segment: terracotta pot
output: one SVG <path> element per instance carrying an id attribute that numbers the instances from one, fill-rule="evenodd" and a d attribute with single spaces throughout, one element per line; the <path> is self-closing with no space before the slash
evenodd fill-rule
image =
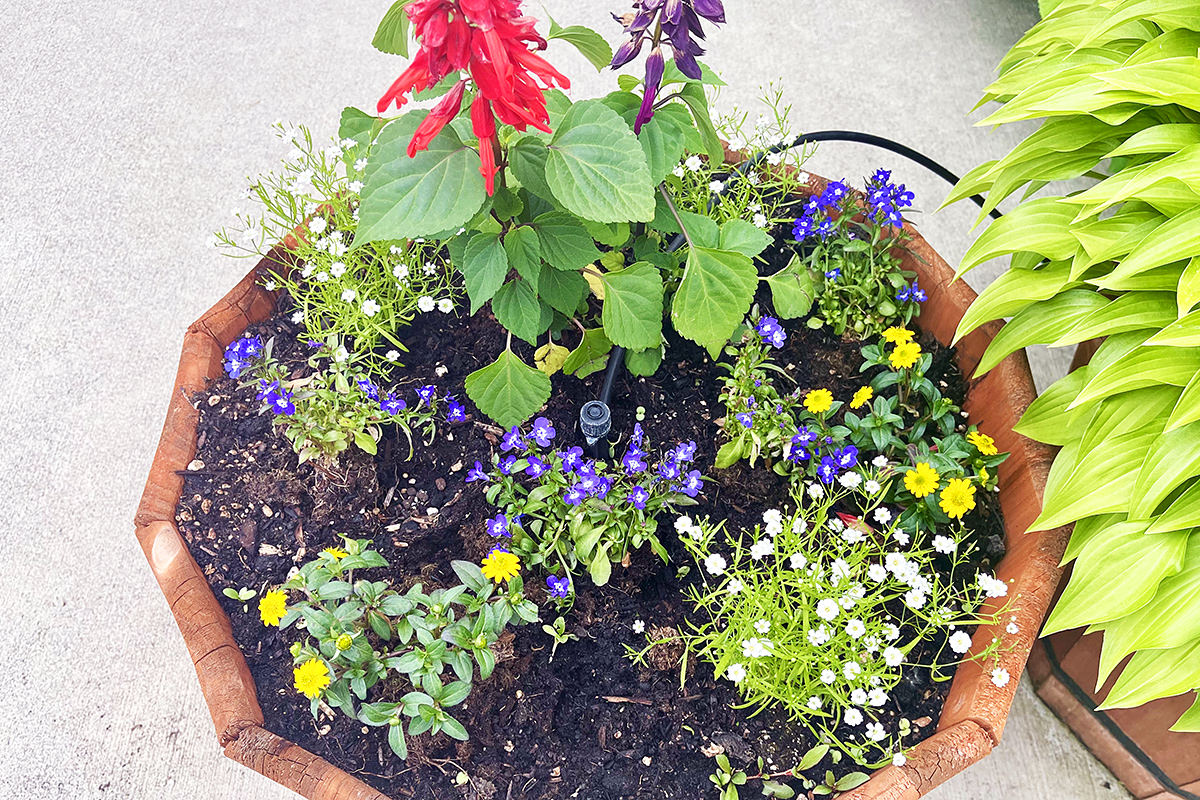
<path id="1" fill-rule="evenodd" d="M 1088 748 L 1139 800 L 1200 799 L 1200 734 L 1171 732 L 1168 727 L 1195 701 L 1196 692 L 1158 700 L 1133 709 L 1094 710 L 1118 678 L 1119 669 L 1096 691 L 1102 637 L 1099 633 L 1084 635 L 1081 628 L 1052 635 L 1036 642 L 1029 661 L 1029 674 L 1039 697 L 1064 721 Z M 1082 367 L 1095 353 L 1101 340 L 1082 342 L 1077 348 L 1070 368 Z"/>
<path id="2" fill-rule="evenodd" d="M 269 268 L 269 259 L 260 263 L 227 295 L 188 329 L 163 432 L 136 518 L 137 536 L 188 646 L 220 743 L 229 757 L 314 800 L 387 800 L 382 794 L 320 758 L 267 731 L 247 665 L 232 635 L 229 621 L 172 521 L 184 482 L 179 474 L 194 457 L 198 412 L 187 399 L 221 374 L 223 349 L 250 324 L 269 318 L 276 299 L 258 285 Z M 1058 564 L 1070 533 L 1066 528 L 1027 536 L 1024 531 L 1040 512 L 1042 494 L 1053 450 L 1012 433 L 1012 428 L 1036 393 L 1024 351 L 1019 351 L 970 386 L 966 402 L 971 418 L 994 437 L 999 448 L 1013 454 L 999 469 L 1000 500 L 1006 523 L 1007 554 L 996 574 L 1009 583 L 1009 597 L 987 603 L 986 612 L 1010 602 L 1021 632 L 1014 637 L 1002 632 L 1007 616 L 997 627 L 981 627 L 974 639 L 981 646 L 1002 635 L 1013 645 L 1000 659 L 1012 678 L 1004 688 L 995 686 L 981 664 L 967 663 L 958 670 L 935 733 L 908 753 L 907 764 L 879 769 L 868 782 L 842 797 L 858 800 L 914 800 L 989 753 L 999 743 L 1018 681 L 1061 574 Z M 953 282 L 953 271 L 915 230 L 904 267 L 916 272 L 929 297 L 918 324 L 945 344 L 976 295 L 964 282 Z M 958 344 L 958 360 L 964 374 L 971 375 L 1001 324 L 993 323 L 974 332 Z M 809 191 L 820 191 L 825 181 L 812 175 L 808 180 Z"/>

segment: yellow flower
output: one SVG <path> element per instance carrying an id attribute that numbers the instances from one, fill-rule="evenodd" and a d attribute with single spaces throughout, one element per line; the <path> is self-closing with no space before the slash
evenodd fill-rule
<path id="1" fill-rule="evenodd" d="M 258 606 L 262 623 L 267 626 L 278 626 L 287 610 L 287 595 L 284 591 L 276 589 L 265 593 L 261 598 Z"/>
<path id="2" fill-rule="evenodd" d="M 987 456 L 996 455 L 998 450 L 992 437 L 977 431 L 970 431 L 966 437 L 967 441 L 974 445 L 982 455 Z"/>
<path id="3" fill-rule="evenodd" d="M 921 348 L 919 343 L 909 341 L 898 343 L 890 355 L 890 362 L 893 369 L 909 368 L 913 366 L 921 354 Z"/>
<path id="4" fill-rule="evenodd" d="M 336 561 L 348 556 L 348 552 L 343 549 L 336 547 L 329 547 L 322 550 L 322 554 L 330 556 Z"/>
<path id="5" fill-rule="evenodd" d="M 310 699 L 316 699 L 330 683 L 329 671 L 324 662 L 318 659 L 310 659 L 294 669 L 294 684 L 296 689 Z"/>
<path id="6" fill-rule="evenodd" d="M 872 386 L 863 386 L 855 392 L 850 403 L 850 408 L 855 409 L 859 408 L 867 404 L 874 396 L 874 392 Z"/>
<path id="7" fill-rule="evenodd" d="M 832 393 L 826 389 L 818 389 L 808 392 L 804 399 L 803 404 L 806 409 L 814 414 L 820 414 L 829 410 L 833 401 Z"/>
<path id="8" fill-rule="evenodd" d="M 904 478 L 905 488 L 917 498 L 925 497 L 937 489 L 940 477 L 939 473 L 926 462 L 919 462 L 915 468 L 907 471 Z"/>
<path id="9" fill-rule="evenodd" d="M 491 551 L 481 562 L 482 571 L 485 576 L 497 583 L 510 579 L 518 574 L 520 570 L 520 562 L 517 555 L 497 548 Z"/>
<path id="10" fill-rule="evenodd" d="M 954 478 L 949 481 L 946 487 L 942 492 L 939 506 L 950 518 L 961 519 L 963 515 L 975 507 L 975 486 L 967 479 Z"/>
<path id="11" fill-rule="evenodd" d="M 893 326 L 883 331 L 882 335 L 885 341 L 895 344 L 906 343 L 912 341 L 914 334 L 910 331 L 903 327 Z"/>
<path id="12" fill-rule="evenodd" d="M 335 644 L 338 651 L 344 651 L 349 649 L 353 643 L 353 638 L 350 634 L 342 633 L 336 640 Z"/>
<path id="13" fill-rule="evenodd" d="M 986 484 L 990 477 L 989 471 L 984 467 L 980 472 L 979 476 L 981 483 Z"/>

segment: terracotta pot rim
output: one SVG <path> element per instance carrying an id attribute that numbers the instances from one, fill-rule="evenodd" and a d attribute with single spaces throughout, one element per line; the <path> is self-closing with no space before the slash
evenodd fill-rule
<path id="1" fill-rule="evenodd" d="M 274 312 L 276 297 L 257 284 L 266 273 L 287 262 L 287 240 L 254 267 L 230 292 L 188 328 L 164 428 L 135 520 L 136 534 L 185 639 L 221 746 L 229 757 L 314 800 L 389 800 L 386 796 L 328 762 L 265 729 L 253 681 L 224 612 L 172 521 L 184 482 L 179 474 L 194 457 L 198 412 L 189 399 L 222 372 L 223 347 Z M 1012 427 L 1036 394 L 1024 351 L 1016 352 L 981 379 L 969 382 L 966 408 L 1011 456 L 998 470 L 1008 550 L 996 573 L 1010 583 L 1009 597 L 985 604 L 985 609 L 997 610 L 1009 601 L 1021 629 L 1000 659 L 1011 676 L 1006 687 L 995 686 L 978 662 L 967 662 L 958 669 L 935 734 L 907 752 L 907 764 L 879 769 L 867 783 L 842 797 L 858 800 L 880 798 L 913 800 L 989 753 L 1000 740 L 1016 686 L 1062 570 L 1057 566 L 1067 543 L 1068 528 L 1032 534 L 1023 533 L 1039 512 L 1052 449 L 1013 434 Z M 929 298 L 917 323 L 943 343 L 949 343 L 974 293 L 912 228 L 905 226 L 913 236 L 904 253 L 905 267 L 916 272 Z M 957 343 L 957 358 L 964 375 L 970 375 L 1002 324 L 992 322 Z M 1007 618 L 993 628 L 981 627 L 973 639 L 980 646 L 1002 632 Z M 824 179 L 809 174 L 806 188 L 813 193 L 823 188 Z"/>

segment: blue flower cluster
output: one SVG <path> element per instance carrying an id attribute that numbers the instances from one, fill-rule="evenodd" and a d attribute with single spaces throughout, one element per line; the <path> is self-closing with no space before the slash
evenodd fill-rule
<path id="1" fill-rule="evenodd" d="M 263 344 L 259 336 L 246 336 L 233 342 L 227 346 L 224 352 L 224 369 L 230 378 L 237 379 L 263 354 Z"/>
<path id="2" fill-rule="evenodd" d="M 829 181 L 820 195 L 812 196 L 804 206 L 803 213 L 794 223 L 793 236 L 796 241 L 803 241 L 814 235 L 824 238 L 834 231 L 835 224 L 828 212 L 839 208 L 843 200 L 849 196 L 849 186 L 843 181 Z"/>
<path id="3" fill-rule="evenodd" d="M 385 391 L 367 377 L 361 376 L 355 379 L 355 383 L 369 401 L 377 403 L 381 412 L 391 418 L 410 410 L 408 402 L 392 391 Z M 438 399 L 436 385 L 430 384 L 414 388 L 414 392 L 417 396 L 416 404 L 411 408 L 413 415 L 422 411 L 436 412 L 435 406 Z M 465 421 L 467 415 L 464 407 L 451 395 L 447 395 L 445 399 L 447 406 L 446 421 L 452 423 Z"/>
<path id="4" fill-rule="evenodd" d="M 898 291 L 896 296 L 899 301 L 904 302 L 910 302 L 922 303 L 927 301 L 928 297 L 924 290 L 919 289 L 918 282 L 915 278 L 911 286 L 906 284 Z"/>
<path id="5" fill-rule="evenodd" d="M 295 413 L 295 408 L 292 392 L 282 388 L 279 379 L 269 382 L 264 379 L 259 379 L 260 389 L 256 398 L 263 401 L 277 414 L 289 416 Z"/>
<path id="6" fill-rule="evenodd" d="M 547 577 L 546 582 L 549 592 L 549 597 L 557 599 L 565 599 L 569 596 L 571 583 L 569 577 L 559 577 L 552 575 Z"/>
<path id="7" fill-rule="evenodd" d="M 817 465 L 816 475 L 824 484 L 830 484 L 844 472 L 854 469 L 858 464 L 859 449 L 850 443 L 840 447 L 832 446 L 836 443 L 832 436 L 821 436 L 807 426 L 800 426 L 791 439 L 791 445 L 787 458 L 790 462 L 797 464 L 811 461 Z"/>
<path id="8" fill-rule="evenodd" d="M 891 171 L 879 169 L 868 180 L 866 186 L 866 197 L 871 216 L 877 222 L 901 228 L 904 223 L 902 211 L 911 207 L 916 195 L 906 188 L 904 184 L 891 184 Z"/>
<path id="9" fill-rule="evenodd" d="M 786 341 L 787 337 L 786 333 L 777 319 L 770 316 L 764 316 L 755 327 L 756 331 L 764 341 L 778 349 L 783 347 Z"/>

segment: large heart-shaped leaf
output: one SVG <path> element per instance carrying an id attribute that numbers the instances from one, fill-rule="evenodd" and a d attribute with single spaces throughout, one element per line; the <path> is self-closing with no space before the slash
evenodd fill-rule
<path id="1" fill-rule="evenodd" d="M 554 211 L 542 214 L 534 220 L 533 226 L 539 237 L 541 257 L 555 269 L 576 271 L 584 268 L 598 260 L 601 254 L 595 246 L 594 241 L 581 220 L 567 213 Z"/>
<path id="2" fill-rule="evenodd" d="M 605 291 L 602 314 L 605 333 L 613 343 L 632 350 L 641 350 L 656 346 L 660 343 L 663 313 L 663 282 L 657 267 L 641 261 L 625 269 L 604 274 L 602 279 Z"/>
<path id="3" fill-rule="evenodd" d="M 499 322 L 516 336 L 531 344 L 535 344 L 538 337 L 547 330 L 552 320 L 553 313 L 550 308 L 539 301 L 528 281 L 517 277 L 501 286 L 492 299 L 492 310 Z"/>
<path id="4" fill-rule="evenodd" d="M 550 377 L 525 363 L 507 348 L 493 363 L 468 375 L 465 381 L 467 394 L 480 410 L 506 429 L 521 423 L 533 416 L 549 398 L 551 389 Z"/>
<path id="5" fill-rule="evenodd" d="M 714 356 L 728 340 L 749 309 L 758 281 L 757 272 L 750 258 L 741 253 L 697 247 L 690 248 L 683 277 L 672 304 L 671 316 L 675 329 L 683 336 L 703 346 Z"/>
<path id="6" fill-rule="evenodd" d="M 472 236 L 467 243 L 460 267 L 470 302 L 470 313 L 473 314 L 494 296 L 503 283 L 508 272 L 509 264 L 504 245 L 495 234 L 478 233 Z"/>

